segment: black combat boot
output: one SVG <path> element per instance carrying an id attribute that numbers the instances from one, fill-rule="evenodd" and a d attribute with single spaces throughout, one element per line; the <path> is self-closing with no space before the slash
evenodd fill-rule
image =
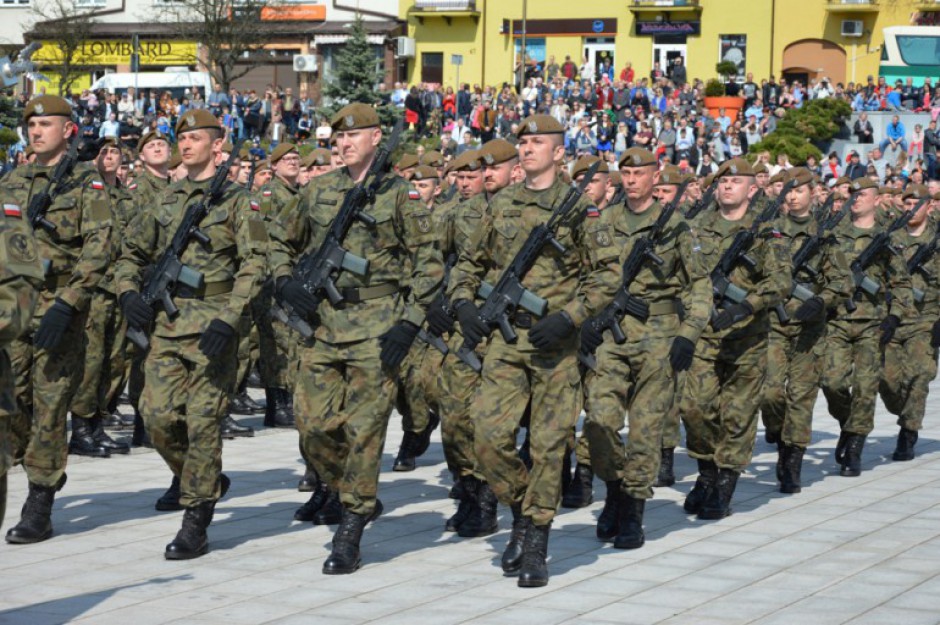
<path id="1" fill-rule="evenodd" d="M 617 535 L 618 531 L 620 508 L 620 482 L 616 480 L 606 482 L 607 491 L 604 506 L 598 518 L 596 529 L 596 534 L 598 539 L 604 542 L 610 541 Z"/>
<path id="2" fill-rule="evenodd" d="M 170 486 L 160 498 L 156 501 L 155 508 L 158 511 L 176 511 L 184 509 L 179 503 L 180 497 L 180 478 L 174 475 Z"/>
<path id="3" fill-rule="evenodd" d="M 316 513 L 313 518 L 313 524 L 318 525 L 330 525 L 340 523 L 343 513 L 343 506 L 340 501 L 338 492 L 330 491 L 328 498 Z"/>
<path id="4" fill-rule="evenodd" d="M 256 413 L 264 411 L 265 407 L 261 406 L 250 397 L 246 390 L 242 390 L 233 396 L 229 406 L 229 411 L 231 414 L 244 415 L 252 415 Z"/>
<path id="5" fill-rule="evenodd" d="M 71 436 L 68 448 L 68 453 L 76 455 L 103 458 L 109 458 L 110 452 L 96 441 L 93 436 L 93 427 L 92 420 L 87 418 L 77 417 L 73 415 L 71 419 Z"/>
<path id="6" fill-rule="evenodd" d="M 221 437 L 228 439 L 233 439 L 237 437 L 253 437 L 255 432 L 253 427 L 240 425 L 232 416 L 228 415 L 220 422 Z"/>
<path id="7" fill-rule="evenodd" d="M 344 508 L 341 514 L 341 519 L 332 541 L 332 552 L 323 565 L 322 572 L 327 575 L 349 574 L 355 572 L 361 565 L 360 550 L 359 546 L 364 528 L 369 520 L 369 516 L 356 514 Z"/>
<path id="8" fill-rule="evenodd" d="M 517 585 L 525 588 L 546 586 L 548 582 L 547 551 L 548 540 L 551 524 L 540 526 L 536 525 L 530 521 L 527 525 L 523 542 L 520 574 Z"/>
<path id="9" fill-rule="evenodd" d="M 840 434 L 835 451 L 835 457 L 836 463 L 841 465 L 844 463 L 845 455 L 845 448 L 851 434 L 843 430 Z"/>
<path id="10" fill-rule="evenodd" d="M 502 555 L 501 564 L 504 573 L 511 574 L 518 572 L 522 564 L 523 543 L 529 522 L 529 518 L 522 516 L 521 503 L 516 503 L 511 506 L 511 510 L 513 518 L 513 522 L 509 541 Z"/>
<path id="11" fill-rule="evenodd" d="M 40 486 L 29 482 L 29 492 L 21 512 L 21 519 L 19 523 L 8 531 L 6 535 L 6 542 L 13 544 L 28 544 L 40 542 L 52 537 L 53 529 L 51 518 L 52 507 L 56 493 L 63 488 L 67 478 L 64 474 L 55 487 Z"/>
<path id="12" fill-rule="evenodd" d="M 91 436 L 97 445 L 107 450 L 111 454 L 129 454 L 131 446 L 124 442 L 118 442 L 111 438 L 105 431 L 103 427 L 103 418 L 99 416 L 90 420 L 92 427 Z"/>
<path id="13" fill-rule="evenodd" d="M 717 479 L 717 467 L 713 462 L 704 460 L 698 460 L 699 475 L 694 486 L 686 498 L 683 505 L 684 510 L 690 514 L 697 514 L 701 509 L 714 487 Z"/>
<path id="14" fill-rule="evenodd" d="M 470 514 L 466 521 L 459 526 L 457 532 L 460 537 L 470 538 L 487 536 L 498 531 L 497 510 L 498 500 L 486 481 L 477 481 L 476 494 Z"/>
<path id="15" fill-rule="evenodd" d="M 429 420 L 427 425 L 424 430 L 420 433 L 418 442 L 415 449 L 415 457 L 421 457 L 429 448 L 431 437 L 434 431 L 440 423 L 440 417 L 434 412 L 429 413 Z"/>
<path id="16" fill-rule="evenodd" d="M 147 432 L 143 419 L 138 410 L 135 407 L 134 424 L 134 429 L 131 443 L 133 447 L 142 447 L 153 448 L 153 444 L 149 435 Z"/>
<path id="17" fill-rule="evenodd" d="M 899 431 L 896 448 L 892 456 L 893 461 L 911 461 L 915 456 L 914 447 L 918 439 L 918 431 L 906 429 L 902 427 Z"/>
<path id="18" fill-rule="evenodd" d="M 622 493 L 620 501 L 619 527 L 613 546 L 617 549 L 636 549 L 642 547 L 645 542 L 645 536 L 643 530 L 643 518 L 645 507 L 645 500 L 635 498 Z"/>
<path id="19" fill-rule="evenodd" d="M 314 489 L 310 499 L 295 511 L 293 519 L 297 521 L 308 522 L 313 522 L 317 514 L 324 506 L 330 497 L 331 493 L 330 489 L 324 483 L 320 482 Z"/>
<path id="20" fill-rule="evenodd" d="M 714 487 L 698 514 L 698 519 L 705 520 L 718 520 L 728 516 L 732 513 L 731 504 L 739 473 L 730 469 L 719 469 Z"/>
<path id="21" fill-rule="evenodd" d="M 299 480 L 297 488 L 298 492 L 313 492 L 316 488 L 320 481 L 316 470 L 309 466 L 307 466 L 303 477 Z"/>
<path id="22" fill-rule="evenodd" d="M 801 492 L 801 472 L 804 449 L 797 446 L 790 445 L 785 447 L 784 452 L 782 475 L 780 488 L 780 492 L 786 494 L 793 494 Z"/>
<path id="23" fill-rule="evenodd" d="M 589 465 L 577 464 L 573 476 L 570 481 L 567 490 L 564 492 L 561 505 L 565 508 L 583 508 L 593 503 L 593 473 L 592 469 Z"/>
<path id="24" fill-rule="evenodd" d="M 765 430 L 765 442 L 771 445 L 777 445 L 780 441 L 780 432 L 774 432 L 770 430 Z"/>
<path id="25" fill-rule="evenodd" d="M 856 477 L 860 475 L 862 471 L 861 466 L 861 457 L 867 435 L 849 433 L 847 439 L 845 446 L 844 458 L 841 466 L 840 475 L 844 477 Z"/>
<path id="26" fill-rule="evenodd" d="M 676 481 L 674 470 L 674 448 L 661 448 L 661 462 L 657 480 L 654 485 L 656 487 L 670 487 L 674 485 Z"/>
<path id="27" fill-rule="evenodd" d="M 785 454 L 786 446 L 782 441 L 777 441 L 777 460 L 775 466 L 775 474 L 778 482 L 782 482 L 784 474 L 784 467 L 786 452 Z"/>
<path id="28" fill-rule="evenodd" d="M 266 402 L 264 424 L 265 427 L 283 428 L 292 428 L 296 427 L 295 421 L 291 405 L 292 395 L 287 390 L 279 388 L 265 388 Z"/>
<path id="29" fill-rule="evenodd" d="M 400 472 L 409 472 L 415 470 L 416 466 L 417 450 L 420 444 L 421 434 L 405 430 L 399 450 L 393 465 L 393 471 Z"/>
<path id="30" fill-rule="evenodd" d="M 445 527 L 445 531 L 452 532 L 456 532 L 467 520 L 477 506 L 476 499 L 478 488 L 480 482 L 472 476 L 460 477 L 459 483 L 461 484 L 460 492 L 462 495 L 456 511 L 446 522 Z"/>
<path id="31" fill-rule="evenodd" d="M 207 528 L 211 522 L 214 509 L 214 502 L 203 502 L 194 506 L 185 509 L 181 528 L 172 542 L 167 545 L 165 551 L 165 558 L 169 560 L 185 560 L 197 558 L 208 552 Z"/>

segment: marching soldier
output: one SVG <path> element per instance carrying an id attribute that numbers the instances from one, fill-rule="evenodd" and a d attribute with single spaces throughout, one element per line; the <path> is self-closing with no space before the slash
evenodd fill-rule
<path id="1" fill-rule="evenodd" d="M 220 425 L 235 387 L 237 335 L 239 321 L 259 287 L 264 268 L 267 234 L 262 219 L 250 204 L 247 193 L 231 184 L 198 225 L 210 242 L 205 245 L 193 240 L 179 258 L 187 267 L 202 274 L 206 283 L 199 289 L 178 285 L 171 295 L 180 312 L 171 320 L 165 312 L 156 313 L 141 297 L 142 273 L 164 253 L 191 205 L 202 200 L 215 174 L 223 140 L 218 120 L 204 109 L 190 111 L 180 117 L 176 130 L 181 157 L 188 176 L 157 196 L 154 209 L 138 214 L 126 236 L 123 251 L 115 272 L 118 292 L 129 326 L 147 329 L 156 319 L 143 369 L 147 380 L 141 399 L 141 410 L 155 447 L 178 480 L 180 505 L 185 509 L 180 531 L 164 552 L 167 559 L 191 559 L 208 552 L 207 531 L 217 502 L 229 488 L 229 479 L 221 473 L 222 443 Z"/>
<path id="2" fill-rule="evenodd" d="M 93 169 L 80 164 L 59 182 L 64 191 L 56 194 L 44 216 L 49 225 L 35 229 L 39 255 L 47 269 L 40 297 L 30 329 L 15 340 L 10 350 L 15 379 L 18 413 L 13 426 L 14 457 L 23 462 L 29 482 L 29 491 L 20 522 L 6 534 L 9 543 L 34 543 L 48 539 L 52 534 L 51 510 L 55 494 L 65 483 L 68 446 L 65 435 L 66 415 L 82 370 L 85 320 L 92 296 L 107 269 L 111 239 L 111 216 L 104 184 Z M 71 107 L 64 99 L 53 96 L 41 96 L 31 100 L 25 108 L 24 117 L 29 138 L 37 159 L 36 164 L 17 168 L 4 179 L 3 209 L 26 214 L 32 198 L 46 189 L 56 164 L 67 155 L 69 137 L 75 132 Z"/>

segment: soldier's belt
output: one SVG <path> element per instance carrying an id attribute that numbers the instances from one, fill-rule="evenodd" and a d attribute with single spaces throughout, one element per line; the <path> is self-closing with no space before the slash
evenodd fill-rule
<path id="1" fill-rule="evenodd" d="M 43 286 L 43 290 L 51 291 L 55 291 L 67 285 L 71 278 L 71 274 L 60 274 L 58 275 L 49 275 L 45 276 L 45 280 Z"/>
<path id="2" fill-rule="evenodd" d="M 226 280 L 224 281 L 212 282 L 206 283 L 201 289 L 195 289 L 179 283 L 173 296 L 183 299 L 201 299 L 218 295 L 230 293 L 234 287 L 234 280 Z"/>
<path id="3" fill-rule="evenodd" d="M 344 288 L 340 289 L 344 302 L 354 304 L 370 300 L 389 296 L 397 293 L 400 289 L 398 283 L 386 283 L 370 287 L 360 288 Z"/>
<path id="4" fill-rule="evenodd" d="M 669 300 L 657 302 L 649 304 L 649 316 L 659 316 L 675 314 L 679 314 L 681 309 L 681 301 L 673 299 L 675 300 Z"/>

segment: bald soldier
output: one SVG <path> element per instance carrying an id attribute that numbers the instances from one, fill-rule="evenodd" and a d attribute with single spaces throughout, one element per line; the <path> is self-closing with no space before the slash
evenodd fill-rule
<path id="1" fill-rule="evenodd" d="M 36 227 L 37 250 L 45 268 L 45 279 L 30 327 L 9 347 L 16 387 L 17 413 L 12 430 L 15 459 L 24 465 L 29 483 L 29 491 L 19 524 L 10 529 L 5 538 L 9 543 L 36 543 L 52 536 L 51 512 L 55 493 L 64 486 L 68 447 L 65 434 L 67 412 L 82 372 L 85 321 L 92 297 L 107 270 L 111 241 L 111 213 L 104 185 L 96 171 L 86 165 L 77 165 L 54 187 L 55 194 L 44 216 L 48 224 Z M 5 209 L 25 214 L 33 197 L 46 190 L 56 164 L 67 155 L 69 138 L 76 132 L 71 107 L 62 97 L 42 96 L 30 100 L 23 113 L 27 134 L 36 156 L 36 164 L 18 167 L 4 179 L 2 198 Z"/>

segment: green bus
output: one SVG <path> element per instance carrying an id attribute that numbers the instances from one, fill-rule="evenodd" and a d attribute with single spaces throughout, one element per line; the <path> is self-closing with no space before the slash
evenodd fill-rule
<path id="1" fill-rule="evenodd" d="M 921 86 L 927 76 L 932 78 L 935 86 L 940 78 L 940 26 L 894 26 L 884 28 L 884 41 L 879 72 L 889 85 L 893 85 L 897 79 L 904 81 L 909 77 L 913 78 L 914 85 Z"/>

